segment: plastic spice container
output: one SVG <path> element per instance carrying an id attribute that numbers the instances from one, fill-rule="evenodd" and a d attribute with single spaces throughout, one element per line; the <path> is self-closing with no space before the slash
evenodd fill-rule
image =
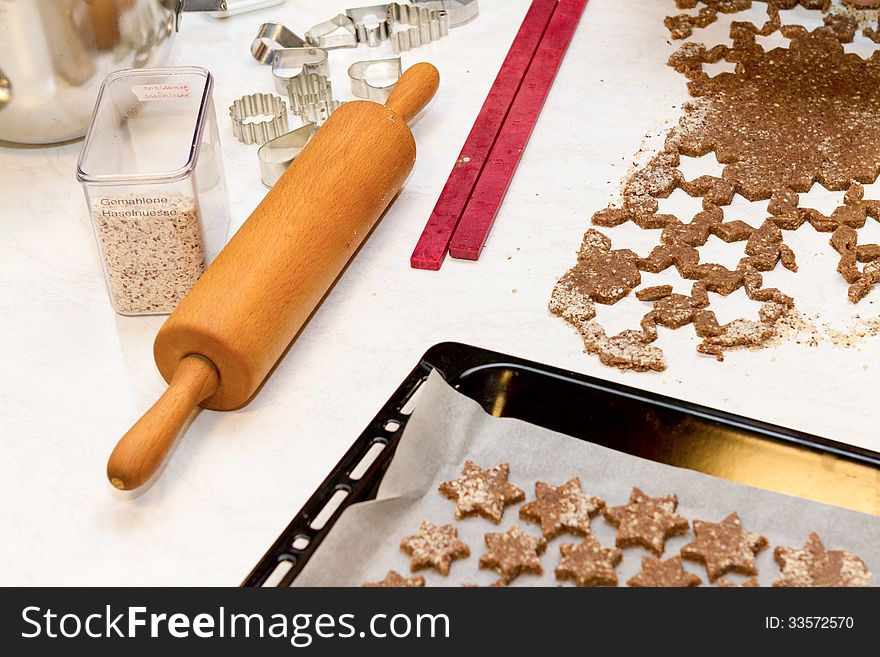
<path id="1" fill-rule="evenodd" d="M 212 95 L 213 79 L 208 71 L 198 66 L 117 71 L 108 76 L 101 87 L 91 123 L 77 164 L 77 179 L 82 181 L 102 260 L 108 289 L 114 309 L 122 315 L 170 314 L 224 245 L 229 224 L 229 206 Z"/>

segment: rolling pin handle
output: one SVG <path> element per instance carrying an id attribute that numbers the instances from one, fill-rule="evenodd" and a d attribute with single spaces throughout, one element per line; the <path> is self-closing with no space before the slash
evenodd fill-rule
<path id="1" fill-rule="evenodd" d="M 219 384 L 219 375 L 214 365 L 206 359 L 192 354 L 181 360 L 166 391 L 160 398 L 131 428 L 118 442 L 108 461 L 107 474 L 110 481 L 116 488 L 124 490 L 134 489 L 146 482 L 159 468 L 178 434 L 197 405 L 216 391 Z"/>
<path id="2" fill-rule="evenodd" d="M 395 85 L 385 104 L 390 109 L 407 122 L 417 115 L 428 103 L 433 97 L 439 86 L 439 72 L 431 63 L 421 62 L 408 68 Z"/>

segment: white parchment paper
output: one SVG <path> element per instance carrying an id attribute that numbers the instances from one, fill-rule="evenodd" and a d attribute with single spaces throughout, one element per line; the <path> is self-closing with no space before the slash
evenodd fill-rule
<path id="1" fill-rule="evenodd" d="M 406 576 L 410 572 L 409 557 L 399 549 L 400 539 L 416 533 L 423 519 L 436 524 L 456 523 L 460 537 L 471 549 L 471 557 L 453 562 L 448 578 L 429 570 L 420 571 L 429 586 L 489 585 L 499 578 L 494 571 L 478 569 L 478 559 L 485 550 L 484 534 L 503 531 L 517 523 L 528 533 L 540 535 L 538 526 L 518 519 L 519 504 L 506 509 L 500 526 L 478 517 L 455 521 L 453 503 L 436 490 L 441 482 L 457 478 L 466 459 L 473 459 L 483 468 L 502 463 L 510 464 L 510 482 L 526 491 L 526 502 L 534 499 L 534 483 L 539 480 L 557 485 L 579 475 L 584 493 L 603 498 L 608 506 L 626 505 L 634 485 L 653 497 L 675 492 L 679 500 L 678 513 L 688 518 L 716 522 L 737 510 L 745 529 L 766 535 L 771 545 L 757 556 L 760 585 L 768 587 L 780 572 L 772 556 L 774 546 L 802 547 L 811 531 L 817 532 L 828 549 L 847 549 L 862 558 L 874 574 L 872 584 L 876 585 L 880 564 L 880 517 L 865 514 L 737 484 L 703 474 L 631 456 L 514 419 L 490 417 L 475 401 L 458 394 L 435 371 L 423 385 L 420 401 L 409 422 L 375 500 L 348 508 L 293 584 L 297 586 L 358 586 L 367 581 L 380 581 L 391 568 Z M 559 545 L 579 542 L 579 537 L 564 535 L 550 541 L 542 560 L 544 576 L 522 575 L 512 585 L 557 586 L 553 572 L 560 559 Z M 650 553 L 642 548 L 628 548 L 617 570 L 621 586 L 641 569 L 641 557 Z M 613 546 L 616 531 L 599 515 L 592 522 L 592 532 L 603 545 Z M 686 534 L 668 539 L 663 559 L 677 555 L 681 547 L 695 538 L 691 529 Z M 702 564 L 685 561 L 686 568 L 708 581 Z"/>

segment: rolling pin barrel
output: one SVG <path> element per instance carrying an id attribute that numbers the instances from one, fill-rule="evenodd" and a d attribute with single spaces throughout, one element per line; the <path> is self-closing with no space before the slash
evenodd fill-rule
<path id="1" fill-rule="evenodd" d="M 246 405 L 403 185 L 415 162 L 416 146 L 407 122 L 432 98 L 440 79 L 434 66 L 422 62 L 405 71 L 385 105 L 364 101 L 348 102 L 334 112 L 161 327 L 154 344 L 155 359 L 162 376 L 171 384 L 167 393 L 120 441 L 108 462 L 108 475 L 114 486 L 127 489 L 137 487 L 152 475 L 196 404 L 215 410 L 230 410 Z"/>

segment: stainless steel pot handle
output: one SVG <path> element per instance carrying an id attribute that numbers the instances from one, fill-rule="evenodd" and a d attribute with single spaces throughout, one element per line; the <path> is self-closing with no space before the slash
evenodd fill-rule
<path id="1" fill-rule="evenodd" d="M 176 17 L 175 26 L 175 30 L 180 30 L 181 14 L 184 12 L 221 12 L 227 10 L 227 4 L 226 0 L 176 0 L 175 13 Z"/>
<path id="2" fill-rule="evenodd" d="M 226 0 L 178 0 L 178 11 L 191 11 L 195 12 L 216 11 L 227 11 L 227 4 Z"/>

